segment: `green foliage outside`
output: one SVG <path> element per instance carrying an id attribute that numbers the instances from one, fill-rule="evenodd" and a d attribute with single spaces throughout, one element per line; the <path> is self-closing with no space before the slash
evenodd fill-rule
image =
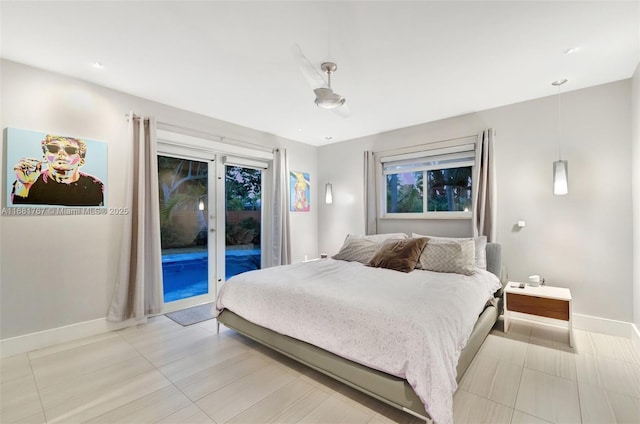
<path id="1" fill-rule="evenodd" d="M 178 248 L 196 245 L 198 235 L 203 228 L 206 230 L 206 221 L 203 212 L 198 209 L 199 200 L 207 194 L 208 163 L 162 156 L 158 156 L 159 197 L 160 205 L 161 248 L 165 249 L 170 248 Z"/>
<path id="2" fill-rule="evenodd" d="M 463 167 L 438 170 L 401 173 L 387 175 L 387 213 L 423 213 L 424 183 L 426 173 L 427 191 L 427 211 L 462 211 L 471 209 L 471 167 Z"/>
<path id="3" fill-rule="evenodd" d="M 227 211 L 259 211 L 261 206 L 262 173 L 258 170 L 240 167 L 229 166 L 226 171 L 225 184 L 226 207 Z M 259 221 L 251 216 L 234 225 L 227 222 L 225 230 L 226 245 L 240 245 L 253 244 L 259 247 L 261 236 L 261 225 Z"/>

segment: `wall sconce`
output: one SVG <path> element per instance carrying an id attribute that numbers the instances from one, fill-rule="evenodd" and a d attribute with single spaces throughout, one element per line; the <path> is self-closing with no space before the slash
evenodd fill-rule
<path id="1" fill-rule="evenodd" d="M 332 185 L 331 183 L 327 183 L 325 187 L 325 203 L 328 204 L 332 204 L 333 202 Z"/>
<path id="2" fill-rule="evenodd" d="M 561 118 L 560 95 L 560 87 L 569 80 L 566 79 L 559 79 L 551 84 L 558 87 L 558 96 L 557 94 L 558 104 L 557 111 L 558 113 L 557 128 L 558 150 L 559 160 L 553 163 L 553 191 L 554 195 L 564 195 L 568 194 L 568 162 L 561 159 L 561 150 L 560 146 L 562 134 L 561 133 Z"/>

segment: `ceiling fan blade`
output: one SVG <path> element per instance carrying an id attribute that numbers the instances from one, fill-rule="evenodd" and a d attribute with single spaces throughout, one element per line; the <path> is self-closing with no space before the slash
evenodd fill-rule
<path id="1" fill-rule="evenodd" d="M 320 72 L 312 65 L 303 53 L 299 45 L 295 43 L 291 48 L 291 50 L 300 70 L 305 78 L 312 89 L 323 88 L 329 88 L 327 83 Z"/>
<path id="2" fill-rule="evenodd" d="M 349 108 L 346 103 L 345 103 L 338 107 L 332 110 L 333 112 L 340 116 L 344 118 L 347 118 L 351 116 L 351 112 Z"/>

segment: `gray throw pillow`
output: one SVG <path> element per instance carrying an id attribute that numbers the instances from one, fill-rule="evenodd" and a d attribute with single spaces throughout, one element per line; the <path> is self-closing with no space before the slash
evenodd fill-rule
<path id="1" fill-rule="evenodd" d="M 420 268 L 426 270 L 438 272 L 454 273 L 466 275 L 472 275 L 475 271 L 475 244 L 472 239 L 464 240 L 455 240 L 435 239 L 429 238 L 426 246 L 425 246 L 419 259 Z"/>
<path id="2" fill-rule="evenodd" d="M 353 238 L 345 240 L 346 241 L 338 253 L 331 257 L 334 259 L 348 261 L 354 261 L 367 264 L 380 247 L 380 243 L 371 240 L 360 238 Z"/>

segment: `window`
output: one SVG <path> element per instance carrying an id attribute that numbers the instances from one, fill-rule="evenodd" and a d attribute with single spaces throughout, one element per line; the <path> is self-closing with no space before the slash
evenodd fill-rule
<path id="1" fill-rule="evenodd" d="M 472 177 L 475 160 L 475 143 L 465 143 L 434 149 L 380 157 L 383 177 L 382 193 L 383 216 L 395 218 L 470 218 L 472 210 Z"/>

